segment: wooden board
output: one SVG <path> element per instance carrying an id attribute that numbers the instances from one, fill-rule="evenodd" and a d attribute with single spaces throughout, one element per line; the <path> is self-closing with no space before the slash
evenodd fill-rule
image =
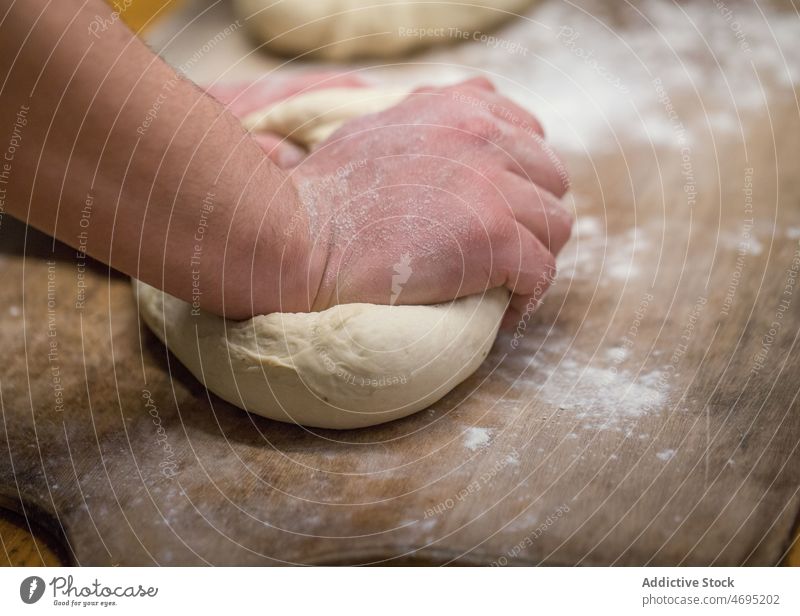
<path id="1" fill-rule="evenodd" d="M 3 549 L 0 553 L 0 567 L 13 566 L 62 566 L 69 561 L 63 553 L 61 544 L 51 539 L 47 533 L 42 531 L 31 524 L 31 520 L 7 510 L 3 510 L 0 514 L 0 545 Z"/>
<path id="2" fill-rule="evenodd" d="M 72 252 L 5 216 L 0 225 L 0 344 L 5 358 L 0 369 L 0 505 L 10 506 L 62 538 L 70 562 L 85 564 L 465 564 L 770 565 L 779 563 L 789 549 L 800 502 L 800 352 L 800 290 L 790 285 L 800 247 L 800 118 L 795 86 L 761 71 L 761 104 L 735 106 L 735 128 L 711 119 L 732 110 L 718 90 L 668 87 L 669 102 L 692 138 L 683 145 L 664 99 L 647 109 L 668 128 L 666 139 L 648 140 L 651 124 L 633 116 L 607 136 L 563 152 L 575 182 L 570 204 L 580 215 L 576 236 L 561 258 L 562 277 L 515 347 L 506 333 L 478 373 L 429 410 L 381 427 L 352 432 L 314 431 L 252 417 L 208 394 L 138 321 L 128 280 L 95 263 L 83 264 Z M 611 15 L 595 7 L 590 12 L 629 36 L 646 31 L 636 10 Z M 436 53 L 475 67 L 479 56 L 504 62 L 489 50 L 457 48 Z M 703 57 L 701 44 L 692 58 L 705 84 L 719 82 L 714 56 Z M 624 74 L 630 85 L 653 88 L 630 71 Z M 518 23 L 503 31 L 510 37 L 525 34 Z"/>

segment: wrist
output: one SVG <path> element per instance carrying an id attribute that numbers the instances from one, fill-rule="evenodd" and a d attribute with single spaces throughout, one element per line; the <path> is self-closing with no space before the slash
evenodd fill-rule
<path id="1" fill-rule="evenodd" d="M 247 268 L 248 280 L 244 281 L 244 288 L 251 289 L 252 306 L 248 307 L 248 314 L 266 314 L 274 312 L 306 312 L 312 309 L 321 282 L 325 256 L 314 246 L 316 234 L 308 205 L 304 201 L 294 175 L 274 168 L 275 176 L 269 182 L 270 186 L 278 187 L 273 196 L 265 200 L 262 192 L 258 209 L 258 220 L 247 222 L 250 234 L 254 234 L 252 260 Z"/>
<path id="2" fill-rule="evenodd" d="M 275 311 L 290 312 L 308 312 L 312 309 L 322 276 L 322 264 L 319 259 L 320 251 L 315 249 L 315 243 L 318 239 L 318 231 L 310 214 L 313 210 L 303 197 L 303 192 L 300 188 L 297 174 L 287 174 L 283 172 L 285 179 L 279 207 L 276 211 L 277 217 L 271 219 L 271 227 L 279 239 L 275 244 L 280 247 L 281 254 L 277 255 L 280 276 L 279 293 L 280 304 Z"/>

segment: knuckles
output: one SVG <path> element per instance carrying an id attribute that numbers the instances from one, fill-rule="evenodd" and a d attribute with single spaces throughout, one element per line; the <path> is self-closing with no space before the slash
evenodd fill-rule
<path id="1" fill-rule="evenodd" d="M 458 118 L 454 123 L 454 128 L 461 133 L 461 138 L 471 142 L 477 142 L 478 145 L 487 145 L 494 144 L 501 140 L 504 134 L 499 122 L 491 116 L 487 116 L 483 114 L 476 114 Z"/>

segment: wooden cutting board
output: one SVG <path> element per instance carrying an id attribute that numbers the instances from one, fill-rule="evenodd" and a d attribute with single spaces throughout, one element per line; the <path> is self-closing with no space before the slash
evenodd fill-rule
<path id="1" fill-rule="evenodd" d="M 685 154 L 672 138 L 657 144 L 636 136 L 641 127 L 615 134 L 618 140 L 564 153 L 575 183 L 570 204 L 579 214 L 576 236 L 560 258 L 562 277 L 514 346 L 510 335 L 501 336 L 480 371 L 430 409 L 384 426 L 349 432 L 310 430 L 251 416 L 209 394 L 138 321 L 128 280 L 4 216 L 0 225 L 0 346 L 5 354 L 0 373 L 0 493 L 3 502 L 61 538 L 70 561 L 86 565 L 203 564 L 463 564 L 774 565 L 790 549 L 800 490 L 800 290 L 796 275 L 800 262 L 800 122 L 795 91 L 784 83 L 765 83 L 765 104 L 740 110 L 739 125 L 732 131 L 706 121 L 716 110 L 706 94 L 674 96 L 669 100 L 693 135 L 688 173 Z"/>

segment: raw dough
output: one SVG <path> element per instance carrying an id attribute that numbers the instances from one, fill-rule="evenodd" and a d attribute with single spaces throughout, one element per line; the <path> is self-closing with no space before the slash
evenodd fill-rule
<path id="1" fill-rule="evenodd" d="M 244 127 L 251 131 L 269 131 L 280 135 L 308 148 L 312 147 L 325 139 L 345 121 L 358 116 L 381 111 L 399 102 L 408 95 L 408 91 L 383 88 L 327 88 L 308 92 L 250 114 L 241 121 Z"/>
<path id="2" fill-rule="evenodd" d="M 142 319 L 176 356 L 210 391 L 243 409 L 276 420 L 317 427 L 345 429 L 375 425 L 412 414 L 437 401 L 476 370 L 492 347 L 508 300 L 508 291 L 497 289 L 444 304 L 428 306 L 387 306 L 367 304 L 344 304 L 316 313 L 276 313 L 236 322 L 203 312 L 193 316 L 191 305 L 138 281 L 133 283 Z M 310 149 L 348 118 L 389 106 L 402 97 L 401 93 L 362 89 L 336 90 L 303 94 L 247 117 L 243 123 L 256 130 L 273 130 L 296 140 Z"/>
<path id="3" fill-rule="evenodd" d="M 233 0 L 236 14 L 258 41 L 271 50 L 284 55 L 301 55 L 336 60 L 344 60 L 360 57 L 395 57 L 440 41 L 479 40 L 489 30 L 527 8 L 533 0 L 471 0 L 462 4 L 453 1 L 434 2 L 381 0 Z"/>

